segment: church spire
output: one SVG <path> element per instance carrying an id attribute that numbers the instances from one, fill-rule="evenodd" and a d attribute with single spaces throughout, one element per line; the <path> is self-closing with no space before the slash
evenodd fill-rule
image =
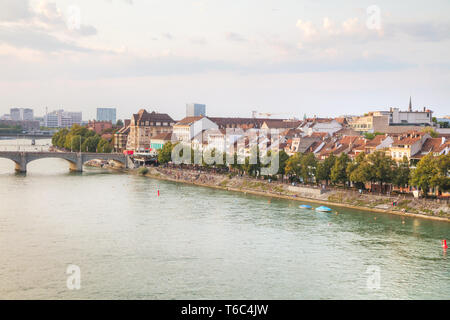
<path id="1" fill-rule="evenodd" d="M 408 111 L 411 112 L 412 112 L 412 104 L 411 97 L 410 95 L 409 107 Z"/>

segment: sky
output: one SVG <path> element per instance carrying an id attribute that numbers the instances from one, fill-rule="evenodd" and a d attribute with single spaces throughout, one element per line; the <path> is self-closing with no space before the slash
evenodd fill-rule
<path id="1" fill-rule="evenodd" d="M 395 107 L 406 109 L 411 95 L 414 108 L 430 108 L 438 116 L 450 115 L 450 4 L 448 0 L 410 1 L 260 0 L 222 1 L 215 0 L 0 0 L 0 115 L 8 113 L 11 107 L 33 107 L 37 116 L 56 109 L 83 111 L 83 120 L 94 119 L 97 107 L 117 107 L 118 118 L 128 118 L 142 108 L 152 111 L 167 113 L 177 120 L 184 118 L 186 102 L 206 103 L 207 114 L 213 116 L 233 116 L 250 117 L 253 110 L 263 113 L 272 113 L 274 118 L 352 115 Z"/>

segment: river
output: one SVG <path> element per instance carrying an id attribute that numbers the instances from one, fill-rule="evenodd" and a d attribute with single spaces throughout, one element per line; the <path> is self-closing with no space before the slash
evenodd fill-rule
<path id="1" fill-rule="evenodd" d="M 67 161 L 60 159 L 43 159 L 29 163 L 27 175 L 15 175 L 13 161 L 0 158 L 0 299 L 7 299 L 255 299 L 448 299 L 450 295 L 450 259 L 440 246 L 441 239 L 450 239 L 450 224 L 446 223 L 335 207 L 338 214 L 319 213 L 299 208 L 299 202 L 274 199 L 156 180 L 97 168 L 86 168 L 83 173 L 69 173 Z M 0 140 L 0 151 L 20 145 L 22 150 L 45 149 L 48 140 L 36 140 L 36 146 L 29 146 L 29 140 Z M 66 269 L 70 264 L 80 267 L 81 289 L 68 290 Z"/>

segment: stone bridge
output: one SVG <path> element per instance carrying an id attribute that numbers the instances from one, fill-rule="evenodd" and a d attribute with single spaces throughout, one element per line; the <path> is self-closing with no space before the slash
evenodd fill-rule
<path id="1" fill-rule="evenodd" d="M 117 153 L 87 153 L 65 152 L 31 152 L 9 151 L 0 151 L 0 158 L 6 158 L 15 162 L 15 169 L 19 172 L 26 172 L 27 164 L 32 161 L 45 158 L 59 158 L 69 161 L 70 169 L 72 171 L 82 172 L 84 163 L 90 160 L 111 160 L 116 161 L 122 164 L 128 169 L 129 157 L 125 155 Z"/>

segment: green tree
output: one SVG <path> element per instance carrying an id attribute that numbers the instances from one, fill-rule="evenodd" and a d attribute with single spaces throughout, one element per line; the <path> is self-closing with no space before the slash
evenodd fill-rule
<path id="1" fill-rule="evenodd" d="M 378 182 L 382 188 L 383 183 L 387 183 L 392 182 L 393 176 L 393 170 L 395 163 L 390 156 L 386 156 L 386 153 L 381 151 L 377 151 L 367 156 L 367 160 L 371 165 L 371 171 L 373 175 L 373 180 Z"/>
<path id="2" fill-rule="evenodd" d="M 327 186 L 329 184 L 328 183 L 331 178 L 331 170 L 334 165 L 336 161 L 336 157 L 333 155 L 331 155 L 324 160 L 318 163 L 316 171 L 316 175 L 317 181 L 325 181 Z"/>
<path id="3" fill-rule="evenodd" d="M 432 180 L 438 171 L 435 160 L 432 154 L 429 153 L 421 159 L 417 164 L 416 169 L 412 171 L 410 182 L 410 185 L 417 186 L 423 192 L 426 197 L 429 190 L 435 182 Z"/>
<path id="4" fill-rule="evenodd" d="M 341 183 L 345 185 L 349 181 L 346 170 L 347 170 L 348 163 L 350 162 L 350 159 L 347 154 L 343 153 L 341 153 L 341 155 L 337 158 L 333 167 L 331 170 L 331 175 L 330 173 L 331 181 L 334 183 Z"/>
<path id="5" fill-rule="evenodd" d="M 295 176 L 300 178 L 301 172 L 301 164 L 303 155 L 300 153 L 295 153 L 294 155 L 289 158 L 286 162 L 285 169 L 285 174 L 291 177 L 291 178 Z"/>
<path id="6" fill-rule="evenodd" d="M 431 181 L 431 186 L 436 188 L 440 193 L 450 190 L 450 178 L 449 173 L 450 175 L 450 153 L 446 155 L 441 155 L 433 160 L 436 167 L 435 173 Z"/>
<path id="7" fill-rule="evenodd" d="M 300 173 L 304 183 L 309 183 L 314 181 L 315 179 L 315 174 L 317 165 L 317 161 L 313 153 L 309 153 L 302 157 Z"/>
<path id="8" fill-rule="evenodd" d="M 65 128 L 58 131 L 53 135 L 52 140 L 52 144 L 57 147 L 62 148 L 64 148 L 65 140 L 66 142 L 66 137 L 68 133 L 68 130 Z"/>
<path id="9" fill-rule="evenodd" d="M 371 140 L 375 138 L 375 136 L 379 135 L 383 135 L 383 133 L 377 132 L 372 133 L 368 132 L 366 132 L 365 134 L 364 132 L 364 137 L 369 140 Z"/>
<path id="10" fill-rule="evenodd" d="M 277 155 L 279 160 L 279 165 L 278 174 L 280 174 L 284 175 L 285 173 L 286 165 L 289 158 L 290 158 L 288 154 L 283 150 L 280 150 Z M 270 153 L 268 155 L 270 158 Z"/>
<path id="11" fill-rule="evenodd" d="M 85 152 L 97 152 L 97 148 L 101 138 L 98 134 L 94 136 L 86 138 L 82 145 L 82 151 Z"/>
<path id="12" fill-rule="evenodd" d="M 70 128 L 69 133 L 70 135 L 77 136 L 75 135 L 84 136 L 89 136 L 94 133 L 93 132 L 93 131 L 87 129 L 87 127 L 78 125 L 79 124 L 75 124 Z"/>
<path id="13" fill-rule="evenodd" d="M 79 135 L 73 135 L 69 133 L 66 137 L 65 141 L 64 146 L 65 149 L 70 150 L 74 152 L 78 152 L 80 151 L 80 147 L 82 143 L 82 137 Z"/>
<path id="14" fill-rule="evenodd" d="M 261 159 L 260 150 L 258 146 L 254 146 L 250 151 L 251 154 L 254 154 L 254 157 L 247 157 L 245 158 L 245 162 L 242 166 L 242 168 L 246 174 L 250 175 L 251 176 L 259 176 L 261 172 L 262 162 L 261 164 Z M 267 153 L 266 155 L 263 156 L 267 156 Z"/>
<path id="15" fill-rule="evenodd" d="M 112 147 L 110 143 L 106 140 L 101 138 L 97 146 L 97 152 L 102 153 L 111 153 L 113 148 Z"/>
<path id="16" fill-rule="evenodd" d="M 404 187 L 408 184 L 410 177 L 410 169 L 408 157 L 404 156 L 401 162 L 398 163 L 395 169 L 395 173 L 393 176 L 393 180 L 392 182 L 398 187 Z"/>
<path id="17" fill-rule="evenodd" d="M 370 164 L 367 160 L 366 154 L 364 152 L 360 152 L 354 160 L 348 163 L 346 171 L 348 179 L 353 183 L 356 188 L 361 189 L 365 188 L 365 183 L 373 180 L 373 173 L 372 168 Z"/>
<path id="18" fill-rule="evenodd" d="M 243 168 L 243 164 L 238 163 L 238 154 L 235 152 L 233 155 L 233 161 L 231 165 L 230 166 L 233 170 L 238 171 L 239 175 L 240 174 L 244 172 Z"/>
<path id="19" fill-rule="evenodd" d="M 116 127 L 119 127 L 120 128 L 124 126 L 124 124 L 122 120 L 120 119 L 118 119 L 116 123 Z"/>
<path id="20" fill-rule="evenodd" d="M 173 142 L 167 141 L 159 151 L 158 154 L 158 163 L 163 164 L 165 164 L 171 161 L 171 158 L 173 147 L 176 145 L 171 143 Z"/>
<path id="21" fill-rule="evenodd" d="M 361 189 L 365 188 L 365 184 L 368 182 L 373 182 L 374 180 L 374 176 L 373 167 L 365 158 L 365 160 L 359 163 L 356 167 L 349 175 L 349 180 L 353 183 L 356 188 Z"/>
<path id="22" fill-rule="evenodd" d="M 438 137 L 438 133 L 431 127 L 427 127 L 423 129 L 422 132 L 427 133 L 429 133 L 432 138 L 436 138 Z"/>

